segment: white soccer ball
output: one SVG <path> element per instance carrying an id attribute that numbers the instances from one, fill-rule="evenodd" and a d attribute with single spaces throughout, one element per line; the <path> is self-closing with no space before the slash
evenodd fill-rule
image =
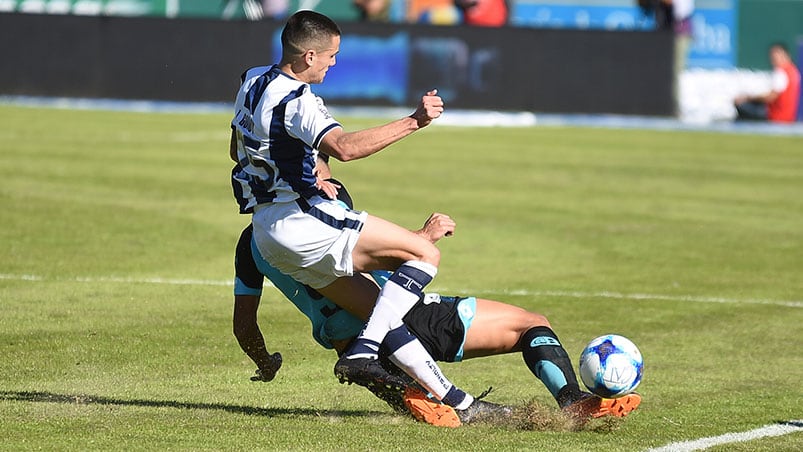
<path id="1" fill-rule="evenodd" d="M 643 370 L 643 359 L 640 351 L 632 341 L 620 335 L 608 334 L 594 339 L 586 346 L 581 355 L 579 368 L 581 380 L 590 391 L 603 398 L 615 398 L 623 396 L 634 391 L 641 381 Z"/>

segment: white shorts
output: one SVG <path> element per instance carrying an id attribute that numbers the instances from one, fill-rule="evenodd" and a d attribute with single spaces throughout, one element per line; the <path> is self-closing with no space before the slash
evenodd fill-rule
<path id="1" fill-rule="evenodd" d="M 296 280 L 313 288 L 318 289 L 329 285 L 339 277 L 353 275 L 353 266 L 352 253 L 368 214 L 364 212 L 349 210 L 341 202 L 315 197 L 302 209 L 297 202 L 263 204 L 256 207 L 252 219 L 254 228 L 253 237 L 260 253 L 272 266 Z"/>

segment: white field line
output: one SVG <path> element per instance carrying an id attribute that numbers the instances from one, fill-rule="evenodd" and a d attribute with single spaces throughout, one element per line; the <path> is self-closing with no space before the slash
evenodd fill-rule
<path id="1" fill-rule="evenodd" d="M 227 281 L 206 280 L 192 279 L 181 279 L 159 278 L 158 277 L 148 278 L 114 277 L 116 276 L 57 278 L 50 278 L 37 275 L 24 275 L 0 274 L 0 280 L 31 281 L 38 281 L 42 282 L 51 281 L 58 282 L 58 281 L 91 283 L 102 282 L 129 283 L 139 284 L 143 283 L 150 284 L 183 285 L 212 286 L 233 286 L 233 281 Z"/>
<path id="2" fill-rule="evenodd" d="M 719 445 L 750 441 L 768 437 L 775 437 L 797 432 L 803 432 L 803 420 L 793 420 L 775 424 L 767 425 L 750 431 L 734 433 L 729 433 L 713 437 L 708 437 L 681 442 L 671 443 L 658 448 L 649 449 L 647 452 L 687 452 L 700 450 Z"/>
<path id="3" fill-rule="evenodd" d="M 534 292 L 526 291 L 509 291 L 504 294 L 513 295 L 578 298 L 603 298 L 637 300 L 655 300 L 678 301 L 702 303 L 764 304 L 803 308 L 803 301 L 781 300 L 753 299 L 739 299 L 719 297 L 710 297 L 681 295 L 647 294 L 631 293 L 629 294 L 609 291 L 595 292 L 590 293 L 582 292 L 560 291 L 538 291 Z"/>
<path id="4" fill-rule="evenodd" d="M 463 294 L 482 293 L 517 296 L 548 297 L 582 299 L 595 298 L 633 300 L 658 300 L 703 303 L 748 304 L 759 304 L 803 308 L 803 301 L 755 299 L 746 299 L 681 295 L 623 293 L 611 291 L 591 292 L 565 291 L 532 291 L 522 290 L 482 291 L 463 289 L 457 290 L 436 287 L 432 290 L 441 293 L 458 293 Z M 57 278 L 51 278 L 38 275 L 21 275 L 0 273 L 0 280 L 31 281 L 51 281 L 84 282 L 88 283 L 101 282 L 136 283 L 178 285 L 217 286 L 233 286 L 233 281 L 192 279 L 177 279 L 153 277 L 149 278 L 115 277 L 117 276 Z M 273 287 L 266 279 L 265 287 Z"/>

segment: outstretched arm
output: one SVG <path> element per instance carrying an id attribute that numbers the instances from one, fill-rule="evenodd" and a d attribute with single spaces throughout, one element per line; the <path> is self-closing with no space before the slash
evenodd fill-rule
<path id="1" fill-rule="evenodd" d="M 437 94 L 437 90 L 432 90 L 422 97 L 420 104 L 414 113 L 407 117 L 380 126 L 353 132 L 346 132 L 341 128 L 336 128 L 327 133 L 320 143 L 319 150 L 341 161 L 349 161 L 369 156 L 404 138 L 419 129 L 425 127 L 442 114 L 444 109 L 443 101 Z"/>

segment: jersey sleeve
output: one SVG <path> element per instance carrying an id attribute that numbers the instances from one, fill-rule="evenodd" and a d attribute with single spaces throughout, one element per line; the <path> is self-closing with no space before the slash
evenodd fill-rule
<path id="1" fill-rule="evenodd" d="M 287 104 L 286 119 L 286 128 L 290 134 L 303 141 L 312 148 L 317 149 L 321 141 L 326 134 L 333 129 L 341 126 L 331 115 L 326 108 L 322 100 L 307 90 L 305 93 L 293 101 Z"/>

